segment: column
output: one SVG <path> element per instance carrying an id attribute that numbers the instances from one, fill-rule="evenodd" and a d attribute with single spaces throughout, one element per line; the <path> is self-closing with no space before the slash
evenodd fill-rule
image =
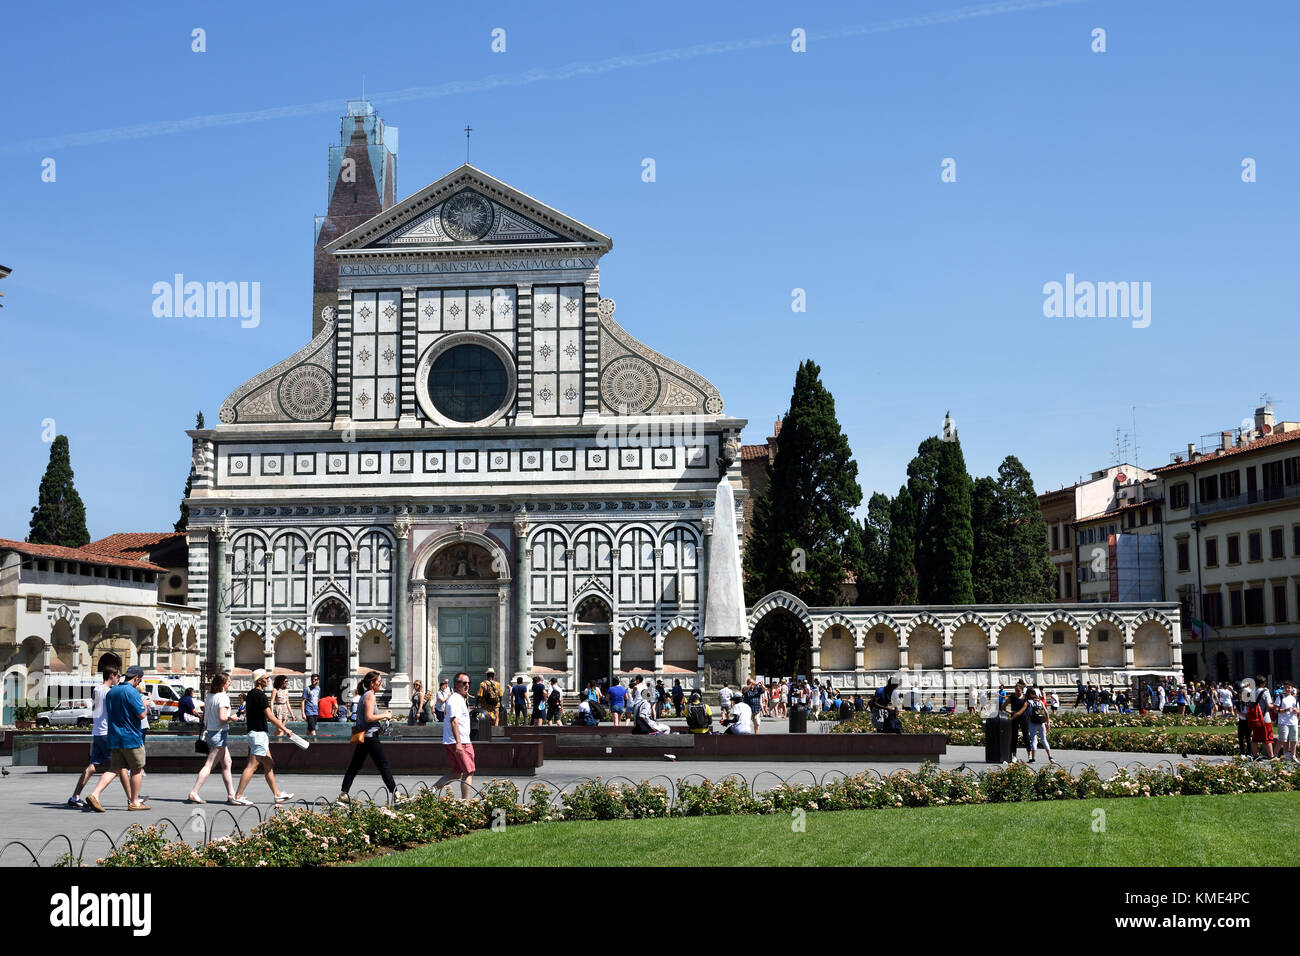
<path id="1" fill-rule="evenodd" d="M 416 651 L 414 657 L 414 672 L 420 675 L 426 689 L 438 690 L 429 671 L 428 638 L 426 619 L 426 595 L 425 588 L 421 583 L 410 587 L 411 619 L 411 629 L 416 638 Z"/>
<path id="2" fill-rule="evenodd" d="M 408 614 L 409 610 L 408 591 L 409 539 L 411 527 L 410 517 L 401 513 L 394 522 L 393 531 L 397 541 L 396 558 L 396 582 L 392 589 L 394 608 L 393 622 L 394 636 L 394 673 L 391 685 L 391 707 L 399 710 L 410 708 L 410 672 L 408 660 L 409 646 Z"/>
<path id="3" fill-rule="evenodd" d="M 697 586 L 699 614 L 698 619 L 700 631 L 703 633 L 706 617 L 707 595 L 709 572 L 709 557 L 714 526 L 714 518 L 703 518 L 701 523 L 702 527 L 702 557 L 697 551 L 697 565 L 701 571 Z"/>
<path id="4" fill-rule="evenodd" d="M 213 664 L 217 672 L 231 672 L 233 666 L 230 643 L 229 584 L 227 569 L 227 543 L 229 536 L 229 528 L 225 523 L 212 529 L 216 540 L 215 556 L 216 580 L 215 593 L 217 608 L 214 639 L 212 643 Z"/>
<path id="5" fill-rule="evenodd" d="M 527 661 L 527 643 L 530 608 L 530 601 L 527 538 L 530 528 L 527 512 L 521 512 L 514 520 L 515 575 L 514 588 L 515 605 L 514 628 L 516 645 L 514 658 L 515 676 L 528 676 Z"/>

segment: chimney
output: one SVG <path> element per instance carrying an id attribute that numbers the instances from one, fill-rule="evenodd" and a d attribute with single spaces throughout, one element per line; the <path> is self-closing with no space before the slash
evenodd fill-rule
<path id="1" fill-rule="evenodd" d="M 782 418 L 777 418 L 774 423 L 773 430 L 773 437 L 779 437 L 782 425 Z"/>
<path id="2" fill-rule="evenodd" d="M 1232 432 L 1230 431 L 1221 431 L 1219 451 L 1226 451 L 1230 449 L 1232 445 Z"/>
<path id="3" fill-rule="evenodd" d="M 1187 443 L 1187 459 L 1189 462 L 1193 460 L 1196 453 L 1196 447 L 1194 443 Z"/>
<path id="4" fill-rule="evenodd" d="M 1255 423 L 1255 430 L 1262 436 L 1271 433 L 1275 424 L 1274 413 L 1274 407 L 1270 404 L 1256 408 L 1254 413 Z"/>

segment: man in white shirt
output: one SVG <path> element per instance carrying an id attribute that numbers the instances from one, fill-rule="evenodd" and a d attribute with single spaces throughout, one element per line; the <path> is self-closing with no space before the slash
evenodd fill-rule
<path id="1" fill-rule="evenodd" d="M 723 718 L 727 718 L 730 714 L 732 705 L 732 689 L 725 683 L 719 693 L 720 704 Z"/>
<path id="2" fill-rule="evenodd" d="M 83 772 L 73 794 L 67 802 L 69 806 L 81 808 L 85 806 L 79 795 L 97 770 L 109 774 L 110 755 L 107 743 L 107 715 L 105 709 L 105 699 L 109 690 L 116 685 L 119 672 L 118 668 L 110 664 L 104 664 L 102 673 L 103 679 L 101 684 L 93 689 L 91 750 L 89 763 Z"/>
<path id="3" fill-rule="evenodd" d="M 1283 693 L 1278 701 L 1277 738 L 1280 757 L 1293 763 L 1297 762 L 1296 752 L 1297 748 L 1297 733 L 1300 728 L 1300 715 L 1297 711 L 1296 685 L 1288 680 L 1283 686 Z"/>
<path id="4" fill-rule="evenodd" d="M 475 757 L 470 735 L 470 720 L 466 698 L 470 685 L 469 675 L 463 671 L 455 675 L 453 692 L 448 698 L 445 706 L 443 726 L 443 745 L 450 763 L 450 770 L 432 786 L 435 793 L 459 778 L 462 799 L 468 799 L 475 769 Z"/>
<path id="5" fill-rule="evenodd" d="M 732 734 L 753 734 L 753 717 L 751 707 L 742 699 L 733 703 L 732 712 L 733 721 L 724 733 Z"/>

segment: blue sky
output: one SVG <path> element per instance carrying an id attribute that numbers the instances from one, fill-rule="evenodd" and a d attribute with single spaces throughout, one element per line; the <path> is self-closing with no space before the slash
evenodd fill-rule
<path id="1" fill-rule="evenodd" d="M 1152 468 L 1198 436 L 1237 425 L 1269 391 L 1282 418 L 1300 419 L 1295 377 L 1298 186 L 1299 13 L 1293 4 L 1196 2 L 881 0 L 872 3 L 622 4 L 142 4 L 126 14 L 92 4 L 12 7 L 0 36 L 0 77 L 10 105 L 0 146 L 0 262 L 15 270 L 1 285 L 0 536 L 23 538 L 46 460 L 45 419 L 67 436 L 92 535 L 171 527 L 188 466 L 187 428 L 200 408 L 211 425 L 226 394 L 309 338 L 313 215 L 325 212 L 327 153 L 346 99 L 365 91 L 400 134 L 398 192 L 407 196 L 462 163 L 469 121 L 474 164 L 613 237 L 616 248 L 602 263 L 602 288 L 633 335 L 711 378 L 756 443 L 786 406 L 798 360 L 817 360 L 855 453 L 864 492 L 897 490 L 916 446 L 952 409 L 972 474 L 992 474 L 1005 454 L 1019 455 L 1044 491 L 1111 463 L 1117 426 L 1130 433 L 1136 411 L 1139 464 Z M 262 322 L 153 317 L 151 287 L 178 272 L 201 281 L 260 281 Z M 1070 273 L 1082 280 L 1151 282 L 1151 321 L 1043 317 L 1043 285 Z M 791 52 L 791 29 L 808 31 L 807 53 Z M 207 53 L 191 52 L 192 28 L 206 30 Z M 1256 160 L 1258 182 L 1241 182 L 1243 158 Z M 792 289 L 806 289 L 807 312 L 791 312 Z M 957 182 L 939 181 L 944 158 L 955 159 Z M 656 159 L 657 182 L 641 181 L 643 158 Z M 506 29 L 506 53 L 490 51 L 495 27 Z M 1106 53 L 1091 51 L 1093 29 L 1106 30 Z M 44 158 L 55 159 L 56 181 L 42 182 Z"/>

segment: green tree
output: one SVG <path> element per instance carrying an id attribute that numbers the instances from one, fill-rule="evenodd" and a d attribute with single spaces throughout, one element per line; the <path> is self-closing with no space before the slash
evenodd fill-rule
<path id="1" fill-rule="evenodd" d="M 857 581 L 857 602 L 867 606 L 893 604 L 892 595 L 887 595 L 886 577 L 890 540 L 890 523 L 891 502 L 888 496 L 876 491 L 871 495 L 867 507 L 867 512 L 858 529 L 860 558 L 856 567 Z"/>
<path id="2" fill-rule="evenodd" d="M 1002 509 L 1000 488 L 997 481 L 990 477 L 980 477 L 973 482 L 972 505 L 972 524 L 973 542 L 972 577 L 976 603 L 1002 603 L 1010 584 L 1006 579 L 1010 566 Z"/>
<path id="3" fill-rule="evenodd" d="M 89 544 L 90 538 L 87 528 L 84 504 L 74 486 L 68 439 L 63 435 L 58 435 L 52 443 L 48 465 L 40 485 L 37 505 L 31 509 L 32 516 L 27 540 L 32 543 L 77 548 Z"/>
<path id="4" fill-rule="evenodd" d="M 927 438 L 919 445 L 917 455 L 908 466 L 908 487 L 916 515 L 916 552 L 915 561 L 919 604 L 968 604 L 974 601 L 971 573 L 973 542 L 971 525 L 972 491 L 959 441 L 954 429 L 949 439 Z"/>
<path id="5" fill-rule="evenodd" d="M 1007 592 L 1003 603 L 1041 603 L 1054 600 L 1056 595 L 1056 570 L 1050 559 L 1047 528 L 1041 513 L 1041 506 L 1029 472 L 1015 456 L 1006 456 L 998 470 L 998 481 L 1007 546 L 1006 551 L 1010 558 Z"/>
<path id="6" fill-rule="evenodd" d="M 789 410 L 784 418 L 768 491 L 755 502 L 752 534 L 745 554 L 746 584 L 751 602 L 774 590 L 785 589 L 811 605 L 840 604 L 846 561 L 851 565 L 857 543 L 852 512 L 862 501 L 862 491 L 856 480 L 857 467 L 836 416 L 833 396 L 820 381 L 820 368 L 809 359 L 798 368 Z"/>
<path id="7" fill-rule="evenodd" d="M 917 601 L 917 573 L 915 565 L 916 543 L 915 535 L 916 523 L 916 512 L 908 489 L 905 484 L 890 503 L 888 547 L 881 595 L 883 599 L 882 603 L 890 605 L 914 605 Z"/>

